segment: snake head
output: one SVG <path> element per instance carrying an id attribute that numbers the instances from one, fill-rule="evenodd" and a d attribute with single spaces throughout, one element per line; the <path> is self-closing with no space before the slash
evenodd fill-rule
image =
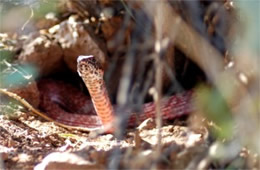
<path id="1" fill-rule="evenodd" d="M 79 76 L 85 79 L 85 78 L 89 80 L 99 79 L 103 79 L 103 74 L 104 74 L 102 69 L 100 65 L 93 55 L 88 56 L 84 56 L 82 55 L 78 57 L 77 62 L 77 69 Z"/>

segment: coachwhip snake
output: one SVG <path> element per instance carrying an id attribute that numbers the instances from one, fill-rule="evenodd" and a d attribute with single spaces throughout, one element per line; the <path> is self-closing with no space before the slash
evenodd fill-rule
<path id="1" fill-rule="evenodd" d="M 45 112 L 43 113 L 32 107 L 30 104 L 20 97 L 11 92 L 1 89 L 1 92 L 6 94 L 18 100 L 35 114 L 40 116 L 47 120 L 52 121 L 60 126 L 70 129 L 75 129 L 83 131 L 104 130 L 107 132 L 113 132 L 115 127 L 114 125 L 116 118 L 114 110 L 117 110 L 117 106 L 112 106 L 108 95 L 103 77 L 103 71 L 98 63 L 93 56 L 79 56 L 77 60 L 78 64 L 78 72 L 87 87 L 91 97 L 91 100 L 77 89 L 70 85 L 62 85 L 58 82 L 48 80 L 38 83 L 38 86 L 41 93 L 41 101 L 40 108 Z M 169 120 L 191 113 L 194 109 L 192 102 L 192 91 L 187 91 L 167 98 L 163 98 L 160 105 L 161 109 L 161 115 L 163 120 Z M 156 113 L 155 108 L 155 103 L 152 102 L 146 103 L 142 106 L 142 112 L 137 115 L 128 110 L 121 114 L 129 114 L 128 125 L 132 126 L 136 125 L 136 119 L 142 121 L 148 118 L 155 118 Z M 84 111 L 84 114 L 80 113 Z"/>

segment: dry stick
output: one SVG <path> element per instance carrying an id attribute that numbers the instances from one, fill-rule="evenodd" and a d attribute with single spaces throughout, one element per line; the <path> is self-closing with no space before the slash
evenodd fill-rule
<path id="1" fill-rule="evenodd" d="M 39 111 L 36 109 L 24 99 L 16 94 L 7 90 L 8 89 L 4 89 L 0 88 L 0 93 L 4 94 L 18 101 L 29 110 L 33 112 L 32 113 L 36 115 L 41 117 L 46 120 L 52 122 L 57 125 L 66 129 L 71 130 L 77 130 L 84 131 L 88 132 L 92 130 L 88 128 L 78 127 L 71 126 L 60 123 L 51 118 L 47 116 L 43 113 Z"/>
<path id="2" fill-rule="evenodd" d="M 155 13 L 154 19 L 155 27 L 155 41 L 154 48 L 155 46 L 155 51 L 157 54 L 154 59 L 154 62 L 156 66 L 155 73 L 155 86 L 156 92 L 154 97 L 156 113 L 156 123 L 158 131 L 157 136 L 157 147 L 155 157 L 158 158 L 160 157 L 161 151 L 161 137 L 162 139 L 161 132 L 162 122 L 161 113 L 161 109 L 160 102 L 162 94 L 162 73 L 163 75 L 162 68 L 162 64 L 163 64 L 160 58 L 161 58 L 161 53 L 165 46 L 163 48 L 163 40 L 164 40 L 162 28 L 164 21 L 165 18 L 162 18 L 162 14 L 163 15 L 161 11 L 163 6 L 159 5 L 161 6 L 157 6 Z M 167 42 L 167 44 L 166 47 L 168 44 Z"/>
<path id="3" fill-rule="evenodd" d="M 156 123 L 158 131 L 157 136 L 157 157 L 159 157 L 161 153 L 161 134 L 162 121 L 161 114 L 161 107 L 160 100 L 161 102 L 162 85 L 162 62 L 160 60 L 159 55 L 155 58 L 155 62 L 157 66 L 156 68 L 155 79 L 156 92 L 157 98 L 155 99 L 156 113 Z"/>

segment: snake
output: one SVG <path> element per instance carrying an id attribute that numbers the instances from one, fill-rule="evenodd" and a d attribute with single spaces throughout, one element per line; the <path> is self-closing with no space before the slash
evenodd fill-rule
<path id="1" fill-rule="evenodd" d="M 21 98 L 21 97 L 6 90 L 1 90 L 1 92 L 20 101 L 25 106 L 35 114 L 64 128 L 90 132 L 93 131 L 102 130 L 109 133 L 113 133 L 116 129 L 115 125 L 117 120 L 122 117 L 115 113 L 119 106 L 113 105 L 110 100 L 103 76 L 105 76 L 101 66 L 93 55 L 89 56 L 79 56 L 77 60 L 77 71 L 89 91 L 90 97 L 87 96 L 77 88 L 69 84 L 50 79 L 38 81 L 38 88 L 40 92 L 40 104 L 39 108 L 41 111 L 33 107 L 25 100 Z M 191 113 L 195 110 L 192 101 L 194 93 L 190 90 L 179 93 L 169 97 L 165 97 L 160 100 L 160 112 L 162 120 L 171 120 Z M 156 118 L 156 104 L 153 102 L 148 102 L 143 104 L 140 112 L 136 113 L 131 110 L 124 110 L 123 113 L 118 113 L 124 115 L 128 115 L 127 126 L 132 127 L 137 126 L 137 120 L 143 121 L 149 118 Z"/>

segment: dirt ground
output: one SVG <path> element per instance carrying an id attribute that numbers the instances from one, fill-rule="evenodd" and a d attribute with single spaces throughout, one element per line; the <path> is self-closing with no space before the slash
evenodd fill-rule
<path id="1" fill-rule="evenodd" d="M 176 125 L 168 125 L 163 127 L 161 133 L 162 138 L 160 155 L 156 159 L 156 144 L 157 132 L 151 120 L 147 120 L 140 130 L 131 130 L 125 134 L 124 139 L 118 140 L 113 134 L 101 135 L 95 134 L 94 132 L 90 133 L 67 130 L 56 125 L 51 122 L 46 122 L 32 116 L 27 113 L 19 112 L 16 119 L 1 115 L 0 120 L 1 124 L 1 136 L 0 140 L 1 146 L 1 166 L 5 169 L 96 169 L 104 169 L 108 167 L 115 168 L 117 166 L 121 168 L 148 168 L 153 159 L 160 161 L 152 165 L 158 168 L 183 168 L 188 165 L 192 166 L 192 162 L 196 161 L 195 157 L 204 157 L 209 146 L 207 139 L 207 129 L 196 132 L 186 126 Z M 118 160 L 117 164 L 111 165 L 113 159 Z"/>

